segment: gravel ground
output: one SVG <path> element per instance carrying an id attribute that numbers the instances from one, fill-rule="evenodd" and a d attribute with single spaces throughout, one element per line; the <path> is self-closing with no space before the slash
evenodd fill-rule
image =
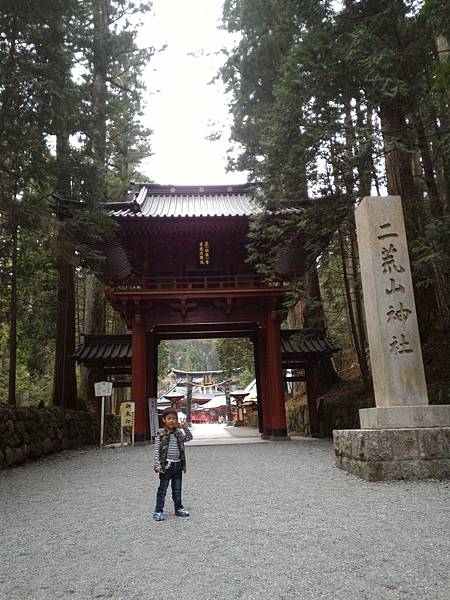
<path id="1" fill-rule="evenodd" d="M 433 481 L 417 482 L 367 483 L 335 469 L 331 442 L 322 440 L 296 440 L 289 443 L 260 443 L 187 447 L 188 472 L 184 482 L 184 504 L 192 511 L 189 519 L 174 518 L 171 502 L 167 501 L 167 521 L 158 524 L 151 519 L 158 479 L 151 471 L 151 447 L 66 452 L 0 474 L 1 519 L 0 524 L 0 596 L 2 600 L 104 599 L 113 600 L 213 600 L 292 599 L 449 600 L 449 505 L 448 484 Z"/>

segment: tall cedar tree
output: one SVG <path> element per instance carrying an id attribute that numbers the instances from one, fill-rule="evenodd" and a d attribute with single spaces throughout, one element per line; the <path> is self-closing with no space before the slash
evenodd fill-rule
<path id="1" fill-rule="evenodd" d="M 128 16 L 149 10 L 151 5 L 147 3 L 136 4 L 114 0 L 92 0 L 93 18 L 92 41 L 89 54 L 89 62 L 91 77 L 91 128 L 88 132 L 94 169 L 93 185 L 90 190 L 89 203 L 96 205 L 109 199 L 122 199 L 121 194 L 126 192 L 128 182 L 124 181 L 131 173 L 133 167 L 140 158 L 149 152 L 149 145 L 144 146 L 143 138 L 151 132 L 143 130 L 136 119 L 140 110 L 140 93 L 143 88 L 140 78 L 142 66 L 151 57 L 152 49 L 138 50 L 134 42 L 135 32 L 131 31 Z M 100 334 L 105 332 L 105 305 L 103 285 L 97 275 L 101 276 L 101 265 L 86 274 L 84 301 L 84 334 Z M 80 385 L 80 395 L 85 402 L 92 396 L 92 383 L 83 367 Z M 111 163 L 115 168 L 109 169 Z"/>
<path id="2" fill-rule="evenodd" d="M 36 239 L 26 233 L 34 228 L 35 223 L 41 224 L 41 217 L 47 211 L 45 207 L 49 192 L 46 175 L 50 157 L 46 142 L 49 120 L 46 98 L 47 73 L 41 50 L 42 39 L 38 32 L 42 30 L 44 22 L 41 16 L 30 3 L 5 1 L 0 10 L 0 81 L 0 206 L 1 212 L 0 225 L 2 242 L 5 246 L 2 262 L 2 292 L 9 290 L 8 306 L 9 366 L 8 404 L 16 405 L 16 388 L 18 349 L 17 340 L 22 301 L 26 300 L 21 297 L 22 287 L 20 267 L 23 253 L 27 254 L 27 244 Z"/>
<path id="3" fill-rule="evenodd" d="M 444 232 L 448 230 L 448 182 L 449 130 L 441 126 L 448 121 L 448 80 L 444 83 L 435 40 L 448 35 L 449 10 L 432 1 L 427 3 L 393 0 L 346 2 L 340 5 L 326 1 L 295 1 L 229 0 L 224 5 L 224 26 L 241 35 L 220 73 L 231 93 L 232 137 L 242 150 L 230 166 L 249 170 L 251 179 L 261 185 L 258 199 L 267 210 L 251 224 L 250 257 L 260 271 L 268 276 L 280 271 L 280 263 L 297 266 L 299 296 L 307 296 L 297 249 L 304 264 L 312 266 L 337 235 L 340 240 L 355 347 L 360 358 L 361 372 L 365 370 L 365 344 L 359 280 L 351 281 L 358 269 L 353 212 L 360 199 L 369 193 L 386 191 L 402 195 L 407 225 L 421 330 L 448 325 L 449 254 Z"/>
<path id="4" fill-rule="evenodd" d="M 89 76 L 93 53 L 93 2 L 79 3 L 74 0 L 43 1 L 38 4 L 20 1 L 4 2 L 0 10 L 0 149 L 0 279 L 1 283 L 0 304 L 1 325 L 0 334 L 1 392 L 5 389 L 4 374 L 9 372 L 10 403 L 15 404 L 17 371 L 20 375 L 19 385 L 22 397 L 26 382 L 30 400 L 41 389 L 41 401 L 45 401 L 56 324 L 56 345 L 53 395 L 55 403 L 67 407 L 76 406 L 76 388 L 72 355 L 74 344 L 74 298 L 73 277 L 75 264 L 97 264 L 102 239 L 113 234 L 100 205 L 97 164 L 93 162 L 94 114 Z M 142 67 L 151 55 L 151 50 L 137 50 L 134 41 L 137 26 L 130 23 L 128 16 L 150 6 L 118 1 L 114 3 L 112 32 L 107 38 L 106 49 L 113 55 L 107 105 L 112 107 L 107 119 L 110 130 L 102 177 L 109 166 L 113 177 L 111 188 L 117 188 L 116 173 L 120 168 L 124 177 L 132 173 L 138 161 L 149 149 L 143 143 L 144 133 L 138 122 L 142 88 L 140 81 Z M 118 131 L 117 140 L 127 134 L 128 157 L 120 164 L 109 159 L 117 153 L 112 141 Z M 56 197 L 64 202 L 57 204 L 58 226 L 50 219 Z M 111 91 L 113 84 L 120 87 L 121 103 Z M 52 295 L 58 273 L 58 301 Z M 49 150 L 52 139 L 56 141 L 56 156 Z M 78 135 L 78 146 L 70 144 L 73 135 Z M 9 337 L 9 351 L 5 350 L 5 336 Z"/>

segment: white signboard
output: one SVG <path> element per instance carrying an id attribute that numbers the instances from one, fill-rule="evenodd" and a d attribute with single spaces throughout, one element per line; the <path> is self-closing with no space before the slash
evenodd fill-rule
<path id="1" fill-rule="evenodd" d="M 101 416 L 100 439 L 100 447 L 103 447 L 104 443 L 104 431 L 105 409 L 105 397 L 110 397 L 112 394 L 113 383 L 106 381 L 94 383 L 95 391 L 95 397 L 102 397 L 101 404 Z"/>
<path id="2" fill-rule="evenodd" d="M 112 395 L 112 392 L 113 382 L 103 381 L 101 382 L 97 382 L 94 384 L 95 388 L 95 396 L 101 396 L 103 397 Z"/>
<path id="3" fill-rule="evenodd" d="M 148 398 L 149 413 L 150 435 L 152 438 L 156 437 L 159 428 L 159 424 L 157 410 L 157 398 Z"/>

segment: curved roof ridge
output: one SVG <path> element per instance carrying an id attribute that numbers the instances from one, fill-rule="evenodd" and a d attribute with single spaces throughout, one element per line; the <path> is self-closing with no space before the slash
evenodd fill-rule
<path id="1" fill-rule="evenodd" d="M 260 213 L 262 209 L 258 206 L 250 192 L 252 186 L 248 184 L 230 185 L 196 186 L 175 186 L 143 183 L 134 185 L 134 195 L 133 200 L 116 207 L 108 203 L 109 214 L 114 217 L 125 218 L 133 217 L 156 218 L 190 218 L 213 217 L 247 217 L 251 215 Z"/>

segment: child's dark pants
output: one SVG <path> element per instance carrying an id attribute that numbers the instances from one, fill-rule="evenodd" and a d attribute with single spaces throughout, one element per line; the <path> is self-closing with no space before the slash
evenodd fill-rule
<path id="1" fill-rule="evenodd" d="M 159 476 L 160 480 L 160 484 L 157 492 L 157 496 L 155 512 L 163 512 L 166 495 L 170 480 L 171 482 L 172 492 L 172 496 L 176 511 L 182 509 L 183 507 L 181 499 L 182 483 L 182 471 L 181 462 L 175 462 L 170 464 L 163 474 L 161 472 Z"/>

